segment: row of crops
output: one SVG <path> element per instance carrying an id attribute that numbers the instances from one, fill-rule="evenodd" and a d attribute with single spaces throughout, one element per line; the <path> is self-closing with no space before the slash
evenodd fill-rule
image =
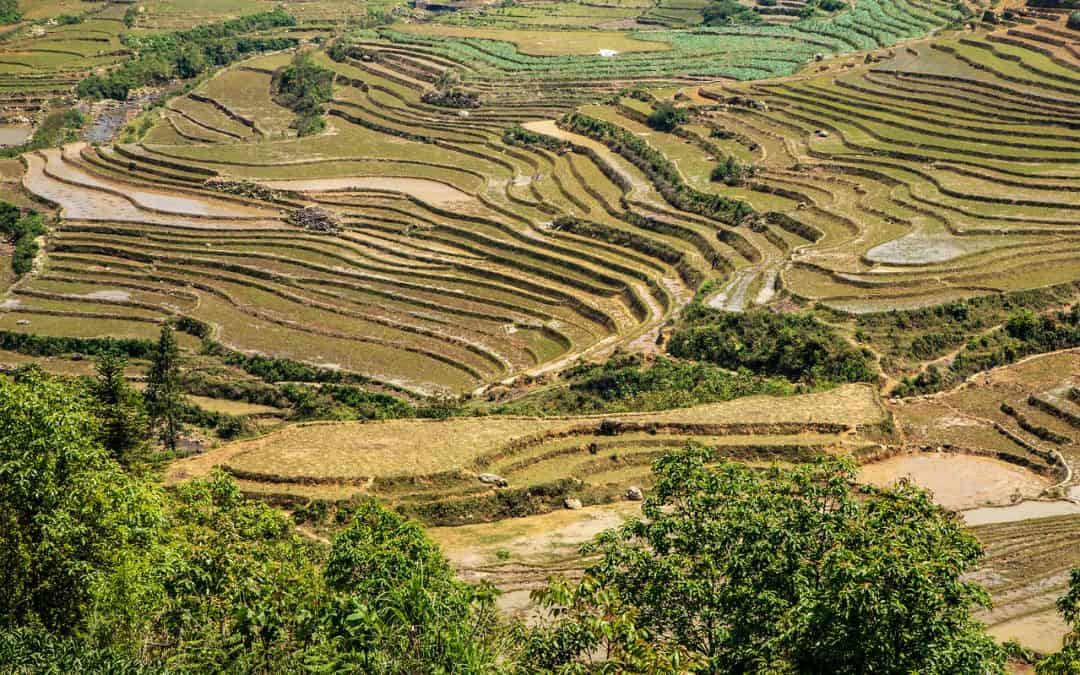
<path id="1" fill-rule="evenodd" d="M 1080 102 L 1076 63 L 1040 46 L 1031 50 L 1001 33 L 982 38 L 948 39 L 902 49 L 894 58 L 869 67 L 837 71 L 782 83 L 753 84 L 716 93 L 719 100 L 736 93 L 762 104 L 709 113 L 708 123 L 756 143 L 768 159 L 758 162 L 762 179 L 771 186 L 788 188 L 800 203 L 776 204 L 792 218 L 827 233 L 783 272 L 783 284 L 792 292 L 845 310 L 860 311 L 930 304 L 986 292 L 1018 290 L 1064 282 L 1076 277 L 1080 202 L 1072 188 L 1080 158 L 1074 111 Z"/>
<path id="2" fill-rule="evenodd" d="M 728 77 L 745 80 L 791 74 L 815 55 L 881 47 L 931 32 L 960 17 L 959 11 L 945 3 L 914 4 L 906 0 L 857 0 L 851 9 L 826 20 L 816 19 L 801 21 L 788 26 L 773 25 L 673 30 L 639 31 L 632 34 L 642 40 L 665 42 L 672 46 L 669 50 L 639 53 L 621 53 L 614 56 L 532 56 L 522 53 L 511 43 L 484 39 L 421 34 L 415 31 L 403 32 L 392 27 L 358 34 L 361 39 L 383 38 L 398 44 L 421 48 L 462 63 L 475 70 L 475 77 L 493 78 L 523 76 L 543 80 L 583 78 L 626 78 L 675 76 Z"/>

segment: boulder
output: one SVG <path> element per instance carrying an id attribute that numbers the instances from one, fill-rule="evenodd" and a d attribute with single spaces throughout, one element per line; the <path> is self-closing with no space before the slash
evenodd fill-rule
<path id="1" fill-rule="evenodd" d="M 642 501 L 644 497 L 642 489 L 636 486 L 632 486 L 627 488 L 624 494 L 625 499 L 631 501 Z"/>
<path id="2" fill-rule="evenodd" d="M 478 475 L 478 479 L 483 483 L 496 486 L 497 487 L 507 487 L 508 483 L 506 479 L 496 474 L 490 473 L 483 473 Z"/>
<path id="3" fill-rule="evenodd" d="M 564 507 L 569 510 L 579 510 L 583 508 L 582 502 L 576 498 L 566 498 L 563 503 Z"/>

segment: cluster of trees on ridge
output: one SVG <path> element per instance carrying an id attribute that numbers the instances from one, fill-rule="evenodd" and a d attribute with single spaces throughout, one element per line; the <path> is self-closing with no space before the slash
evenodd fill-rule
<path id="1" fill-rule="evenodd" d="M 782 376 L 792 381 L 811 382 L 870 382 L 877 378 L 870 351 L 854 347 L 813 316 L 805 313 L 776 313 L 766 309 L 753 309 L 739 314 L 712 309 L 700 303 L 692 303 L 683 314 L 682 324 L 672 337 L 668 349 L 673 356 L 709 362 L 731 368 L 744 368 L 757 374 Z"/>
<path id="2" fill-rule="evenodd" d="M 1011 363 L 1029 355 L 1071 348 L 1080 346 L 1080 304 L 1074 304 L 1070 309 L 1041 314 L 1025 309 L 1012 313 L 1001 327 L 967 341 L 946 369 L 940 369 L 932 364 L 916 376 L 905 378 L 892 393 L 898 396 L 908 396 L 932 392 L 957 383 L 975 373 Z"/>
<path id="3" fill-rule="evenodd" d="M 160 85 L 174 79 L 189 79 L 208 71 L 211 67 L 229 64 L 253 53 L 291 48 L 299 42 L 294 38 L 258 36 L 257 32 L 296 25 L 295 19 L 279 7 L 270 11 L 181 31 L 146 35 L 124 34 L 120 37 L 134 56 L 106 75 L 91 75 L 83 79 L 77 87 L 77 94 L 83 99 L 127 99 L 131 90 L 148 85 Z"/>
<path id="4" fill-rule="evenodd" d="M 735 463 L 713 464 L 706 450 L 690 447 L 655 462 L 656 483 L 638 518 L 603 534 L 585 548 L 593 557 L 581 581 L 556 578 L 534 596 L 549 617 L 530 627 L 498 615 L 491 586 L 464 584 L 419 526 L 372 500 L 356 501 L 327 543 L 296 530 L 285 513 L 244 497 L 224 472 L 164 490 L 148 475 L 120 464 L 105 444 L 125 434 L 115 394 L 119 370 L 104 366 L 91 387 L 49 377 L 33 366 L 0 378 L 0 599 L 0 669 L 13 673 L 334 672 L 411 673 L 926 673 L 983 675 L 1004 672 L 1005 655 L 968 611 L 987 602 L 987 592 L 964 576 L 980 559 L 979 545 L 958 521 L 911 484 L 881 491 L 856 485 L 854 465 L 834 458 L 796 467 L 759 469 Z M 1038 664 L 1040 675 L 1077 672 L 1080 644 L 1072 632 L 1063 651 Z M 1059 606 L 1074 629 L 1080 616 L 1079 572 Z"/>

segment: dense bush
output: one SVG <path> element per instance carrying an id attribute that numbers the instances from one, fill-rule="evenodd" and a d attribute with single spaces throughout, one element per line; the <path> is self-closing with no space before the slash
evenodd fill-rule
<path id="1" fill-rule="evenodd" d="M 290 48 L 297 44 L 296 38 L 245 36 L 248 33 L 295 25 L 295 19 L 278 7 L 271 11 L 173 33 L 135 34 L 126 32 L 121 38 L 135 56 L 107 75 L 89 75 L 78 84 L 77 93 L 81 98 L 94 99 L 107 98 L 125 100 L 132 89 L 150 85 L 159 85 L 175 78 L 189 78 L 197 76 L 214 66 L 226 65 L 252 53 Z"/>
<path id="2" fill-rule="evenodd" d="M 969 340 L 959 352 L 945 373 L 932 366 L 917 376 L 906 378 L 894 389 L 893 395 L 908 396 L 933 392 L 954 384 L 975 373 L 1014 362 L 1028 355 L 1071 348 L 1080 346 L 1080 304 L 1074 304 L 1071 309 L 1041 315 L 1027 309 L 1012 313 L 1001 327 L 990 332 Z"/>
<path id="3" fill-rule="evenodd" d="M 42 673 L 68 673 L 112 675 L 150 675 L 164 672 L 160 668 L 144 665 L 134 657 L 110 648 L 98 648 L 83 639 L 57 636 L 42 629 L 25 627 L 0 631 L 0 663 L 6 667 L 5 672 L 17 675 L 28 675 Z"/>
<path id="4" fill-rule="evenodd" d="M 738 3 L 737 0 L 716 0 L 707 4 L 703 11 L 704 23 L 708 25 L 747 24 L 757 23 L 761 21 L 760 16 L 751 9 Z"/>
<path id="5" fill-rule="evenodd" d="M 743 184 L 748 178 L 754 174 L 754 166 L 740 162 L 733 156 L 728 155 L 725 160 L 717 164 L 712 170 L 710 174 L 710 180 L 717 182 L 722 182 L 730 186 L 738 186 Z"/>
<path id="6" fill-rule="evenodd" d="M 668 132 L 673 130 L 680 124 L 684 123 L 689 119 L 686 110 L 676 107 L 670 102 L 665 101 L 655 105 L 653 109 L 646 118 L 646 122 L 649 127 L 656 130 Z"/>
<path id="7" fill-rule="evenodd" d="M 325 127 L 325 104 L 330 101 L 333 91 L 334 72 L 318 65 L 313 60 L 309 52 L 301 52 L 296 55 L 290 64 L 279 69 L 274 73 L 272 85 L 273 94 L 278 103 L 294 111 L 298 115 L 293 125 L 300 137 L 320 133 Z"/>
<path id="8" fill-rule="evenodd" d="M 907 359 L 925 360 L 939 357 L 950 350 L 963 345 L 971 335 L 1003 322 L 1012 314 L 1023 309 L 1039 311 L 1072 302 L 1080 288 L 1077 284 L 1070 283 L 1053 287 L 1008 293 L 986 295 L 920 308 L 859 315 L 856 319 L 857 334 L 865 341 L 874 345 L 879 351 Z"/>
<path id="9" fill-rule="evenodd" d="M 668 350 L 674 356 L 705 361 L 732 369 L 745 368 L 757 374 L 778 375 L 796 381 L 812 383 L 873 381 L 876 377 L 870 352 L 855 348 L 827 326 L 808 314 L 774 313 L 762 308 L 740 313 L 713 310 L 696 303 L 685 312 L 681 325 L 673 335 Z"/>
<path id="10" fill-rule="evenodd" d="M 65 354 L 73 354 L 98 355 L 106 353 L 118 353 L 134 358 L 149 358 L 154 348 L 154 343 L 148 340 L 109 337 L 87 338 L 36 335 L 27 333 L 0 330 L 0 349 L 36 356 L 55 356 Z"/>
<path id="11" fill-rule="evenodd" d="M 1069 16 L 1066 22 L 1067 27 L 1071 29 L 1080 31 L 1080 11 L 1073 11 Z"/>
<path id="12" fill-rule="evenodd" d="M 757 468 L 734 462 L 716 463 L 709 450 L 693 448 L 661 458 L 652 466 L 657 479 L 640 517 L 600 535 L 584 552 L 595 555 L 580 583 L 558 582 L 535 594 L 553 620 L 536 628 L 528 642 L 524 661 L 542 672 L 725 673 L 827 673 L 839 675 L 922 673 L 926 675 L 1003 675 L 1006 656 L 971 613 L 972 606 L 990 607 L 989 594 L 968 577 L 982 558 L 979 543 L 953 515 L 932 503 L 930 494 L 904 481 L 891 490 L 865 492 L 856 486 L 856 466 L 848 461 L 823 460 L 810 466 Z M 604 670 L 592 670 L 596 654 L 604 655 Z"/>
<path id="13" fill-rule="evenodd" d="M 659 410 L 723 401 L 750 395 L 786 395 L 800 391 L 784 379 L 762 377 L 745 372 L 733 372 L 708 363 L 681 361 L 660 357 L 651 364 L 644 363 L 639 355 L 614 356 L 604 364 L 581 364 L 564 371 L 562 376 L 568 383 L 566 387 L 545 390 L 496 409 L 499 413 L 545 415 Z"/>
<path id="14" fill-rule="evenodd" d="M 22 18 L 22 14 L 18 6 L 18 0 L 0 0 L 0 24 L 10 24 L 18 22 Z"/>
<path id="15" fill-rule="evenodd" d="M 528 130 L 518 124 L 514 124 L 507 128 L 503 135 L 503 141 L 510 145 L 523 145 L 538 146 L 553 152 L 564 152 L 570 149 L 570 143 L 560 139 Z"/>
<path id="16" fill-rule="evenodd" d="M 37 238 L 45 233 L 45 226 L 41 215 L 32 211 L 22 212 L 12 204 L 0 200 L 0 232 L 14 247 L 12 259 L 12 268 L 16 275 L 20 276 L 30 271 L 38 251 Z"/>
<path id="17" fill-rule="evenodd" d="M 0 487 L 0 604 L 0 629 L 39 626 L 59 635 L 68 635 L 86 625 L 97 607 L 97 590 L 120 581 L 129 570 L 130 559 L 146 552 L 162 519 L 154 492 L 124 473 L 95 438 L 98 425 L 82 392 L 31 369 L 16 381 L 0 376 Z"/>

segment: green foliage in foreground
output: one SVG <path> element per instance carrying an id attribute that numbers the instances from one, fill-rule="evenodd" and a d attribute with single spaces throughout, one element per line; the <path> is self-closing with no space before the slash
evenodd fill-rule
<path id="1" fill-rule="evenodd" d="M 18 0 L 0 0 L 0 24 L 10 24 L 15 23 L 22 18 L 22 14 L 18 6 Z"/>
<path id="2" fill-rule="evenodd" d="M 163 521 L 157 494 L 126 474 L 95 439 L 98 422 L 90 411 L 88 400 L 76 389 L 49 379 L 33 368 L 16 381 L 0 377 L 0 589 L 0 627 L 33 626 L 64 635 L 89 625 L 99 593 L 106 587 L 122 590 L 124 578 L 154 539 Z"/>
<path id="3" fill-rule="evenodd" d="M 830 328 L 809 314 L 774 313 L 766 309 L 755 309 L 740 313 L 715 310 L 696 302 L 687 308 L 679 328 L 673 335 L 668 350 L 673 356 L 710 362 L 731 369 L 744 368 L 756 373 L 785 377 L 789 380 L 816 384 L 846 382 L 869 382 L 877 378 L 870 353 L 851 345 Z"/>
<path id="4" fill-rule="evenodd" d="M 298 114 L 294 124 L 299 136 L 311 135 L 322 131 L 325 127 L 324 113 L 326 104 L 332 99 L 334 72 L 317 64 L 313 61 L 309 52 L 300 52 L 293 59 L 291 63 L 275 72 L 272 84 L 272 90 L 277 101 Z"/>
<path id="5" fill-rule="evenodd" d="M 38 252 L 37 238 L 45 233 L 45 226 L 41 215 L 33 211 L 24 212 L 14 205 L 4 201 L 0 200 L 0 233 L 14 245 L 14 252 L 12 258 L 12 268 L 16 275 L 20 276 L 32 270 L 34 260 Z"/>
<path id="6" fill-rule="evenodd" d="M 708 363 L 678 361 L 660 356 L 652 365 L 645 364 L 639 355 L 614 356 L 603 364 L 581 364 L 563 372 L 563 377 L 569 382 L 569 386 L 538 392 L 495 410 L 500 413 L 538 415 L 578 414 L 659 410 L 723 401 L 750 395 L 766 395 L 779 396 L 797 393 L 802 389 L 782 379 L 757 376 L 746 372 L 733 372 Z"/>
<path id="7" fill-rule="evenodd" d="M 123 471 L 96 440 L 100 425 L 83 390 L 29 369 L 14 379 L 0 376 L 0 637 L 0 671 L 104 673 L 447 673 L 855 673 L 995 675 L 1003 672 L 1004 655 L 968 612 L 989 599 L 980 585 L 960 580 L 981 557 L 977 541 L 923 491 L 907 484 L 885 491 L 855 488 L 855 466 L 833 458 L 803 467 L 758 469 L 735 463 L 713 464 L 710 451 L 692 447 L 655 462 L 656 485 L 643 507 L 643 518 L 602 534 L 584 550 L 596 556 L 578 585 L 559 579 L 535 596 L 552 613 L 535 628 L 507 624 L 495 610 L 491 588 L 464 584 L 418 525 L 372 501 L 361 501 L 336 518 L 342 528 L 328 545 L 299 533 L 284 512 L 246 497 L 223 471 L 165 492 L 143 478 Z M 1080 592 L 1073 590 L 1059 605 L 1070 623 L 1077 623 Z M 1042 675 L 1068 672 L 1076 657 L 1063 651 L 1059 670 L 1045 663 Z"/>
<path id="8" fill-rule="evenodd" d="M 510 655 L 488 589 L 471 587 L 456 580 L 444 558 L 419 527 L 373 502 L 362 503 L 329 547 L 300 535 L 284 512 L 244 497 L 230 477 L 223 473 L 185 484 L 169 495 L 140 477 L 125 473 L 97 441 L 98 425 L 83 390 L 29 369 L 17 381 L 0 376 L 0 585 L 0 672 L 136 673 L 152 671 L 249 673 L 266 672 L 495 673 L 496 655 Z"/>
<path id="9" fill-rule="evenodd" d="M 9 675 L 38 675 L 49 673 L 128 675 L 148 675 L 161 672 L 157 667 L 146 666 L 129 656 L 109 648 L 97 648 L 80 639 L 59 637 L 44 630 L 23 627 L 11 630 L 0 630 L 0 664 L 4 665 Z"/>
<path id="10" fill-rule="evenodd" d="M 896 674 L 984 675 L 1004 672 L 1004 654 L 969 612 L 971 604 L 987 606 L 990 597 L 978 584 L 960 580 L 981 558 L 979 544 L 954 517 L 932 503 L 929 494 L 907 483 L 891 490 L 861 494 L 854 488 L 855 465 L 830 459 L 811 466 L 757 470 L 735 462 L 711 466 L 707 450 L 691 448 L 656 461 L 654 493 L 644 502 L 643 516 L 600 536 L 585 552 L 599 555 L 580 584 L 559 583 L 535 595 L 558 619 L 532 634 L 525 661 L 548 669 L 587 672 L 591 654 L 607 654 L 611 667 L 605 672 L 651 672 Z"/>

